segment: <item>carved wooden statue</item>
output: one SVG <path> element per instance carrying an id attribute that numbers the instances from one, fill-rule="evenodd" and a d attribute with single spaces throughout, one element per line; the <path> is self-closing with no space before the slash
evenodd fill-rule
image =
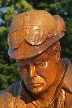
<path id="1" fill-rule="evenodd" d="M 34 10 L 26 12 L 20 14 L 15 17 L 11 24 L 9 33 L 8 38 L 8 42 L 9 48 L 8 53 L 11 58 L 15 59 L 18 65 L 18 69 L 21 77 L 21 81 L 14 83 L 5 90 L 0 93 L 0 108 L 72 108 L 72 66 L 71 62 L 67 59 L 66 58 L 62 59 L 60 57 L 60 51 L 61 49 L 59 40 L 64 36 L 65 28 L 66 27 L 65 24 L 64 20 L 58 15 L 55 15 L 53 16 L 49 13 L 43 10 Z"/>

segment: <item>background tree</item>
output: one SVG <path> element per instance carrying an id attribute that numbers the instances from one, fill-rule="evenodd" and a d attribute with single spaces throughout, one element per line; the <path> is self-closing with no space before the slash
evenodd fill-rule
<path id="1" fill-rule="evenodd" d="M 71 30 L 72 24 L 72 4 L 71 0 L 0 0 L 0 90 L 2 90 L 6 88 L 12 83 L 17 81 L 20 80 L 19 74 L 17 68 L 17 64 L 16 66 L 15 60 L 11 59 L 8 55 L 8 51 L 7 38 L 9 30 L 10 24 L 13 18 L 18 14 L 25 11 L 36 9 L 40 9 L 45 10 L 49 12 L 53 15 L 58 14 L 63 17 L 66 23 L 67 27 L 66 33 L 64 37 L 61 41 L 62 51 L 62 57 L 66 57 L 70 59 L 72 62 L 72 43 L 71 45 L 72 41 L 71 35 L 72 33 L 72 28 Z"/>

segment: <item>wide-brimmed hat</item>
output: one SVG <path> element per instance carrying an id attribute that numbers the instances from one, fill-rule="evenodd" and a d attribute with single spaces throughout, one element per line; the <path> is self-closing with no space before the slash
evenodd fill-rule
<path id="1" fill-rule="evenodd" d="M 56 42 L 61 38 L 64 36 L 65 25 L 64 21 L 61 17 L 57 16 L 53 16 L 49 13 L 43 10 L 34 10 L 26 12 L 20 14 L 15 17 L 11 24 L 10 29 L 8 36 L 8 42 L 9 48 L 8 53 L 11 58 L 18 59 L 24 59 L 32 57 L 37 55 L 41 53 L 47 49 L 49 47 Z M 62 25 L 62 29 L 61 30 L 61 26 L 60 26 L 60 30 L 59 28 L 59 24 L 60 25 Z M 60 19 L 60 24 L 59 22 Z"/>

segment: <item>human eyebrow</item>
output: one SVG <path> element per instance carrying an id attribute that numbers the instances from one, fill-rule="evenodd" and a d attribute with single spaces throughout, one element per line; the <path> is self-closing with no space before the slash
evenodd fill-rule
<path id="1" fill-rule="evenodd" d="M 21 71 L 24 69 L 25 69 L 29 66 L 26 64 L 20 64 L 22 65 L 18 65 L 18 70 Z"/>
<path id="2" fill-rule="evenodd" d="M 34 65 L 38 66 L 39 65 L 44 65 L 42 64 L 46 61 L 40 60 L 36 60 L 34 63 Z"/>
<path id="3" fill-rule="evenodd" d="M 25 60 L 23 59 L 19 60 L 16 60 L 16 61 L 19 65 L 26 64 Z"/>
<path id="4" fill-rule="evenodd" d="M 38 63 L 41 62 L 45 62 L 42 60 L 36 60 L 34 62 Z"/>

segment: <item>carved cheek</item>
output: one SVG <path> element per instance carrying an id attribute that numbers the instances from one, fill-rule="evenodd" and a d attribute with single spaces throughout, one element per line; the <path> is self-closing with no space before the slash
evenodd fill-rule
<path id="1" fill-rule="evenodd" d="M 46 78 L 46 77 L 48 73 L 48 62 L 45 62 L 45 64 L 36 68 L 36 71 L 39 76 Z"/>
<path id="2" fill-rule="evenodd" d="M 56 74 L 56 68 L 54 63 L 52 62 L 47 62 L 46 62 L 44 67 L 43 65 L 43 67 L 38 69 L 37 72 L 38 75 L 44 78 L 49 82 L 51 83 L 51 81 L 52 83 L 55 78 Z"/>
<path id="3" fill-rule="evenodd" d="M 23 80 L 27 79 L 28 75 L 27 69 L 23 69 L 23 70 L 19 72 L 21 77 Z"/>

